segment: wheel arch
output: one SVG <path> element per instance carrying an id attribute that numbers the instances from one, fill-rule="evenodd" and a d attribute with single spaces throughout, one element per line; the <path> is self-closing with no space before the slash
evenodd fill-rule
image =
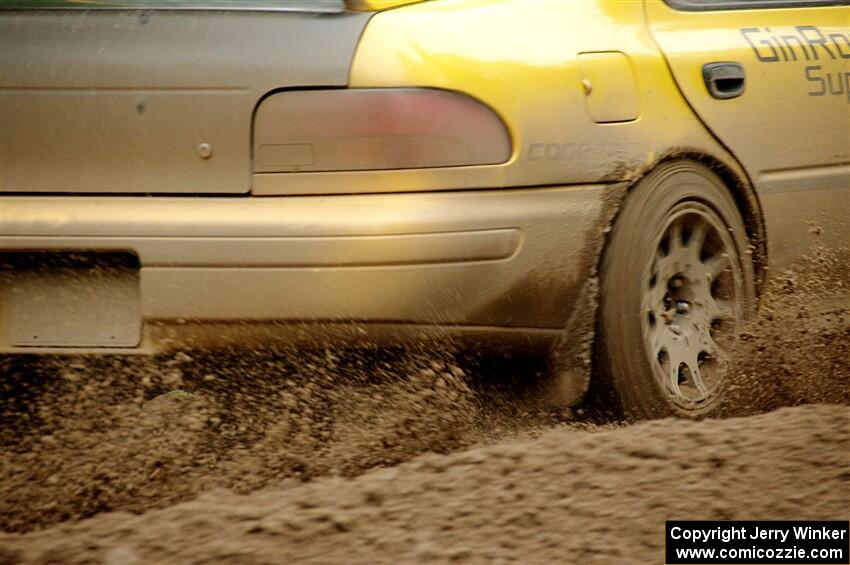
<path id="1" fill-rule="evenodd" d="M 694 148 L 680 148 L 668 151 L 631 175 L 627 191 L 623 198 L 624 200 L 644 177 L 664 164 L 677 161 L 689 161 L 701 164 L 717 174 L 733 198 L 747 230 L 747 238 L 750 243 L 754 271 L 757 297 L 761 292 L 766 278 L 768 259 L 767 232 L 760 200 L 756 191 L 745 170 L 730 156 L 719 157 Z M 607 239 L 599 258 L 597 272 L 601 267 L 604 251 L 608 244 Z M 611 225 L 618 220 L 619 211 L 614 215 Z"/>
<path id="2" fill-rule="evenodd" d="M 574 405 L 589 397 L 592 405 L 601 400 L 600 394 L 610 400 L 600 386 L 598 347 L 600 324 L 601 281 L 604 260 L 611 241 L 612 230 L 619 217 L 626 199 L 643 178 L 665 164 L 679 161 L 699 163 L 717 174 L 733 201 L 743 221 L 751 248 L 756 301 L 760 294 L 766 277 L 767 261 L 767 234 L 760 201 L 745 171 L 731 156 L 719 157 L 694 148 L 679 148 L 665 153 L 650 161 L 643 167 L 627 170 L 623 167 L 613 171 L 607 180 L 611 183 L 603 214 L 595 260 L 591 264 L 583 299 L 584 307 L 577 310 L 566 325 L 562 339 L 552 347 L 550 365 L 553 376 L 551 394 L 557 405 Z M 577 347 L 575 335 L 584 336 Z"/>
<path id="3" fill-rule="evenodd" d="M 629 181 L 618 195 L 617 206 L 604 233 L 604 240 L 598 260 L 596 271 L 598 279 L 597 296 L 597 307 L 594 323 L 592 368 L 585 399 L 595 411 L 613 409 L 617 415 L 629 418 L 629 410 L 615 392 L 613 375 L 622 373 L 616 369 L 613 374 L 606 360 L 609 356 L 608 345 L 610 337 L 604 334 L 603 310 L 606 296 L 610 297 L 610 287 L 605 293 L 605 279 L 609 278 L 618 279 L 612 273 L 609 261 L 615 241 L 615 234 L 619 232 L 622 236 L 616 241 L 623 242 L 622 233 L 629 233 L 630 227 L 624 232 L 615 227 L 632 207 L 626 205 L 627 200 L 645 179 L 657 172 L 680 170 L 681 164 L 692 169 L 696 165 L 711 171 L 723 185 L 718 187 L 716 179 L 712 184 L 721 192 L 725 190 L 728 197 L 723 207 L 728 213 L 738 211 L 741 222 L 737 230 L 740 243 L 738 248 L 748 244 L 750 248 L 741 250 L 751 256 L 752 263 L 750 301 L 752 308 L 750 315 L 754 315 L 758 305 L 758 297 L 763 288 L 767 264 L 766 228 L 759 199 L 746 173 L 731 155 L 716 156 L 695 148 L 677 148 L 648 160 L 646 165 L 625 175 L 622 170 L 617 173 Z M 745 228 L 745 241 L 740 241 L 741 227 Z M 633 214 L 629 212 L 630 218 L 626 220 L 628 227 L 634 219 Z M 651 183 L 658 182 L 659 178 L 647 180 Z M 620 244 L 618 256 L 622 257 L 622 249 Z M 691 194 L 699 195 L 701 190 Z"/>

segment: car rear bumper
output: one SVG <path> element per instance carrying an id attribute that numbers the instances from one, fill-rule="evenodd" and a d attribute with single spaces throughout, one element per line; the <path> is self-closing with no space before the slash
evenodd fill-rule
<path id="1" fill-rule="evenodd" d="M 113 293 L 111 300 L 138 301 L 122 315 L 138 318 L 140 340 L 112 348 L 108 342 L 87 343 L 54 337 L 42 342 L 22 342 L 10 324 L 35 324 L 12 315 L 22 276 L 7 268 L 0 280 L 2 351 L 46 352 L 66 349 L 149 350 L 183 341 L 187 334 L 208 342 L 237 340 L 244 331 L 262 340 L 309 327 L 361 324 L 357 334 L 370 333 L 364 327 L 398 328 L 381 334 L 403 335 L 399 328 L 464 331 L 480 334 L 553 334 L 566 325 L 588 277 L 592 276 L 606 218 L 606 196 L 614 184 L 549 188 L 402 194 L 284 197 L 133 197 L 9 196 L 0 198 L 0 249 L 6 258 L 19 251 L 124 252 L 136 255 L 138 266 L 121 285 L 138 285 L 138 292 Z M 73 326 L 100 323 L 73 316 L 64 320 L 70 332 L 86 336 L 86 329 Z M 63 310 L 48 300 L 30 300 L 26 308 Z M 46 312 L 39 319 L 62 318 L 62 312 Z M 25 284 L 32 286 L 43 275 L 31 273 Z"/>

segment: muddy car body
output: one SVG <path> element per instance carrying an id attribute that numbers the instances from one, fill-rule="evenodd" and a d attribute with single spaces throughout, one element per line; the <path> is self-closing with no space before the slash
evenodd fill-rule
<path id="1" fill-rule="evenodd" d="M 590 362 L 589 336 L 599 324 L 596 352 L 628 409 L 638 414 L 705 414 L 721 395 L 725 345 L 712 335 L 718 325 L 731 335 L 754 308 L 757 288 L 767 268 L 778 269 L 806 252 L 814 222 L 826 247 L 847 247 L 850 146 L 847 75 L 850 52 L 846 1 L 651 0 L 639 1 L 455 0 L 368 2 L 282 0 L 253 2 L 6 3 L 0 15 L 0 192 L 2 256 L 2 352 L 151 352 L 174 346 L 284 340 L 317 334 L 378 340 L 444 335 L 552 346 L 567 400 L 579 398 L 587 386 Z"/>

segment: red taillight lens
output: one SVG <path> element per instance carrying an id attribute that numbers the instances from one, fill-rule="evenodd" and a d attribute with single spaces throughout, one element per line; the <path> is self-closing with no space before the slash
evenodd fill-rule
<path id="1" fill-rule="evenodd" d="M 510 138 L 504 123 L 489 107 L 465 95 L 443 90 L 405 88 L 401 89 L 371 89 L 292 91 L 273 94 L 262 101 L 255 116 L 254 141 L 254 172 L 291 172 L 399 169 L 494 164 L 506 162 L 511 154 Z"/>

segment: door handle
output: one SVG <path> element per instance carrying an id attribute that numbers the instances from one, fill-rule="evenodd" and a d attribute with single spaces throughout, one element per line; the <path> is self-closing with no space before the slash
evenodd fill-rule
<path id="1" fill-rule="evenodd" d="M 744 93 L 745 85 L 745 75 L 743 67 L 740 64 L 732 62 L 714 62 L 703 65 L 702 70 L 705 83 L 711 96 L 717 99 L 729 99 L 737 97 Z"/>

